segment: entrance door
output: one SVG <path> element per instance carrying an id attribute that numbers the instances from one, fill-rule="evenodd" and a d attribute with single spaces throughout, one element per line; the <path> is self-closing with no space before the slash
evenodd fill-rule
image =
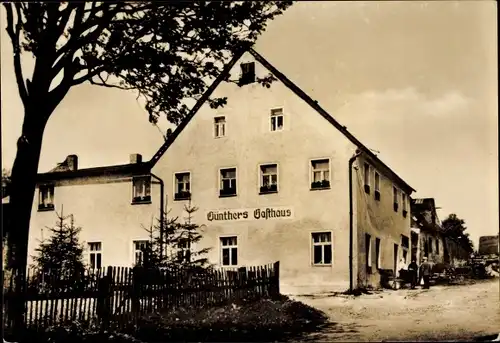
<path id="1" fill-rule="evenodd" d="M 398 258 L 398 248 L 399 248 L 398 244 L 394 244 L 394 258 L 393 256 L 394 262 L 394 274 L 397 275 Z"/>

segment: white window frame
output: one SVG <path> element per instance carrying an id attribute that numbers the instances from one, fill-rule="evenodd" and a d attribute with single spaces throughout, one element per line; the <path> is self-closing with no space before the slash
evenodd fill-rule
<path id="1" fill-rule="evenodd" d="M 331 188 L 332 182 L 332 175 L 331 158 L 329 157 L 323 157 L 319 158 L 309 159 L 309 186 L 311 190 L 320 189 L 326 189 Z M 312 188 L 312 184 L 314 181 L 314 174 L 315 168 L 314 170 L 313 163 L 315 162 L 324 161 L 325 160 L 329 161 L 328 162 L 328 172 L 329 176 L 327 180 L 330 184 L 330 187 L 318 188 Z M 326 170 L 321 170 L 323 176 L 324 178 L 324 171 Z"/>
<path id="2" fill-rule="evenodd" d="M 42 184 L 44 185 L 39 185 L 38 189 L 39 193 L 38 206 L 39 210 L 53 210 L 55 206 L 54 207 L 55 191 L 55 186 L 52 184 Z M 47 203 L 45 205 L 44 199 L 48 199 Z"/>
<path id="3" fill-rule="evenodd" d="M 235 166 L 231 166 L 229 167 L 223 167 L 218 169 L 218 185 L 217 187 L 219 195 L 220 195 L 220 191 L 222 190 L 222 171 L 225 170 L 231 169 L 235 169 L 235 177 L 236 189 L 236 193 L 233 195 L 228 195 L 231 196 L 237 196 L 238 194 L 239 189 L 238 184 L 238 168 Z"/>
<path id="4" fill-rule="evenodd" d="M 220 262 L 219 263 L 221 267 L 228 268 L 236 268 L 240 265 L 239 244 L 239 235 L 233 234 L 235 235 L 223 235 L 219 236 L 219 258 Z M 230 249 L 229 258 L 231 263 L 232 261 L 232 248 L 236 248 L 237 264 L 233 264 L 225 265 L 223 263 L 223 249 Z M 236 245 L 223 245 L 222 243 L 222 239 L 224 238 L 236 238 Z"/>
<path id="5" fill-rule="evenodd" d="M 177 184 L 178 186 L 177 179 L 177 175 L 182 174 L 188 174 L 189 176 L 189 193 L 192 194 L 192 181 L 191 172 L 189 171 L 180 171 L 178 172 L 174 172 L 173 177 L 173 188 L 174 200 L 185 200 L 187 200 L 183 198 L 179 199 L 179 198 L 176 199 L 175 195 L 177 194 Z"/>
<path id="6" fill-rule="evenodd" d="M 150 197 L 150 200 L 146 202 L 151 202 L 151 191 L 152 185 L 151 176 L 149 175 L 143 175 L 141 176 L 136 176 L 132 177 L 132 201 L 136 203 L 141 201 L 134 200 L 135 198 L 140 197 Z M 139 181 L 143 181 L 141 180 L 145 180 L 147 181 L 143 183 L 142 192 L 143 190 L 143 195 L 140 195 L 136 194 L 136 182 Z M 148 188 L 147 185 L 149 182 L 149 194 L 147 191 Z"/>
<path id="7" fill-rule="evenodd" d="M 181 242 L 178 242 L 176 248 L 176 252 L 178 258 L 179 256 L 179 252 L 181 252 L 182 250 L 183 255 L 183 259 L 185 259 L 186 251 L 190 251 L 190 253 L 193 249 L 193 243 L 188 241 L 187 238 L 186 240 L 182 242 L 182 243 L 186 243 L 186 246 L 182 246 L 181 247 Z M 191 254 L 189 257 L 189 260 L 191 260 Z M 182 262 L 185 260 L 181 261 Z"/>
<path id="8" fill-rule="evenodd" d="M 375 237 L 375 241 L 376 259 L 376 267 L 377 269 L 381 269 L 381 263 L 382 245 L 382 239 L 378 237 Z M 378 241 L 378 245 L 377 247 L 377 243 Z M 378 246 L 378 251 L 377 249 Z"/>
<path id="9" fill-rule="evenodd" d="M 372 243 L 371 245 L 372 239 L 372 235 L 368 233 L 365 233 L 365 246 L 368 242 L 368 253 L 366 257 L 366 265 L 368 268 L 372 268 Z M 366 245 L 365 247 L 365 252 L 366 250 Z M 367 243 L 367 239 L 368 237 L 368 241 Z"/>
<path id="10" fill-rule="evenodd" d="M 400 205 L 399 204 L 399 189 L 395 186 L 393 184 L 393 203 Z"/>
<path id="11" fill-rule="evenodd" d="M 139 240 L 134 240 L 132 241 L 133 249 L 133 265 L 137 265 L 137 255 L 140 254 L 141 264 L 143 263 L 144 255 L 143 251 L 141 249 L 137 249 L 136 244 L 141 244 L 145 243 L 146 244 L 145 249 L 147 246 L 147 245 L 150 241 L 147 239 L 137 239 Z"/>
<path id="12" fill-rule="evenodd" d="M 380 178 L 381 176 L 379 172 L 375 170 L 374 173 L 374 191 L 380 193 Z"/>
<path id="13" fill-rule="evenodd" d="M 265 175 L 264 174 L 262 170 L 262 167 L 271 166 L 276 166 L 276 192 L 267 192 L 262 194 L 273 193 L 275 193 L 279 191 L 279 185 L 280 181 L 279 174 L 279 164 L 276 162 L 271 162 L 269 163 L 262 163 L 258 165 L 258 169 L 259 187 L 259 193 L 261 193 L 260 189 L 264 184 L 263 179 Z M 274 175 L 272 174 L 265 174 L 268 175 Z"/>
<path id="14" fill-rule="evenodd" d="M 407 211 L 407 196 L 405 192 L 401 191 L 401 199 L 402 207 L 402 211 Z"/>
<path id="15" fill-rule="evenodd" d="M 224 115 L 218 115 L 220 116 L 215 116 L 213 120 L 213 132 L 214 138 L 223 138 L 227 136 L 227 123 L 226 116 Z M 223 135 L 220 135 L 221 129 L 220 131 L 221 126 L 223 129 Z M 218 119 L 223 119 L 223 122 L 217 122 Z"/>
<path id="16" fill-rule="evenodd" d="M 314 231 L 310 232 L 309 240 L 310 248 L 310 260 L 311 266 L 316 267 L 333 267 L 335 258 L 334 257 L 334 247 L 333 243 L 334 239 L 333 235 L 333 231 Z M 314 263 L 314 246 L 322 246 L 322 262 L 324 259 L 324 246 L 330 245 L 331 249 L 331 263 Z M 314 234 L 330 234 L 330 242 L 314 242 Z"/>
<path id="17" fill-rule="evenodd" d="M 364 185 L 367 186 L 371 186 L 370 179 L 370 174 L 371 166 L 368 162 L 364 162 L 363 169 L 364 175 L 363 180 L 364 178 Z"/>
<path id="18" fill-rule="evenodd" d="M 97 255 L 101 256 L 100 261 L 101 259 L 101 269 L 103 266 L 103 246 L 102 241 L 91 241 L 87 243 L 88 255 L 88 263 L 89 267 L 92 267 L 91 258 L 92 255 L 95 255 L 94 259 L 96 266 L 97 264 Z M 98 244 L 99 250 L 91 250 L 94 244 Z M 93 268 L 96 269 L 100 269 L 98 268 Z"/>
<path id="19" fill-rule="evenodd" d="M 284 107 L 274 107 L 269 109 L 269 131 L 272 132 L 279 132 L 284 131 L 285 127 L 285 114 Z M 281 117 L 282 119 L 282 125 L 280 129 L 278 127 L 278 118 Z M 281 114 L 272 114 L 274 113 L 272 112 L 277 110 L 281 110 Z M 272 127 L 273 119 L 277 120 L 276 121 L 275 126 L 275 130 L 273 130 L 273 125 Z"/>

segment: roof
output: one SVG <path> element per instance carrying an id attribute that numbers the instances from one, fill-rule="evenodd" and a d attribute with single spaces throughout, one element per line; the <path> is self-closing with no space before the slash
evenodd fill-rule
<path id="1" fill-rule="evenodd" d="M 130 172 L 135 168 L 143 168 L 141 172 L 149 172 L 185 128 L 195 115 L 209 98 L 222 81 L 224 81 L 233 67 L 246 51 L 253 55 L 255 59 L 265 67 L 279 80 L 294 93 L 304 101 L 339 131 L 360 150 L 373 161 L 381 165 L 387 174 L 393 178 L 408 194 L 415 190 L 400 177 L 388 166 L 382 161 L 368 148 L 350 133 L 345 126 L 343 126 L 337 121 L 315 101 L 294 83 L 264 58 L 253 49 L 242 49 L 236 53 L 229 63 L 227 63 L 220 75 L 213 82 L 174 131 L 168 136 L 163 144 L 148 162 L 141 163 L 142 167 L 131 167 L 131 165 L 112 166 L 86 169 L 79 169 L 75 171 L 66 171 L 47 173 L 38 175 L 38 180 L 52 179 L 61 179 L 95 175 L 104 176 L 116 173 Z"/>
<path id="2" fill-rule="evenodd" d="M 262 56 L 251 48 L 247 51 L 253 55 L 255 59 L 265 67 L 279 80 L 294 93 L 303 100 L 319 114 L 338 130 L 372 160 L 377 162 L 385 169 L 386 173 L 393 177 L 408 194 L 415 190 L 400 177 L 389 167 L 377 157 L 374 153 L 351 134 L 347 129 L 338 122 L 315 101 L 282 73 L 278 70 Z M 240 53 L 236 54 L 229 64 L 225 67 L 223 71 L 219 76 L 212 84 L 204 95 L 198 101 L 185 119 L 168 138 L 153 157 L 150 162 L 154 165 L 173 143 L 178 136 L 201 107 L 207 100 L 220 83 L 226 78 L 234 64 L 238 61 L 245 51 L 243 49 Z"/>
<path id="3" fill-rule="evenodd" d="M 434 231 L 439 231 L 443 232 L 443 230 L 437 215 L 434 198 L 419 198 L 417 199 L 411 199 L 411 210 L 412 216 L 411 220 L 415 223 L 421 228 Z"/>
<path id="4" fill-rule="evenodd" d="M 145 174 L 151 171 L 151 162 L 143 162 L 141 163 L 127 164 L 121 165 L 107 166 L 91 168 L 80 169 L 73 171 L 54 171 L 43 173 L 37 175 L 37 182 L 51 181 L 84 177 L 109 176 L 128 176 Z"/>

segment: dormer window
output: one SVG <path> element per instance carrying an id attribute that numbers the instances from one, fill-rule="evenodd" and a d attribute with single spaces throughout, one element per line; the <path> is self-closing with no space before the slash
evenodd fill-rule
<path id="1" fill-rule="evenodd" d="M 240 86 L 243 85 L 249 84 L 255 82 L 255 64 L 254 62 L 251 62 L 247 63 L 243 63 L 239 66 L 241 66 L 241 74 L 239 82 Z"/>
<path id="2" fill-rule="evenodd" d="M 133 195 L 132 204 L 148 203 L 152 202 L 151 201 L 151 178 L 148 176 L 143 176 L 139 177 L 133 177 Z"/>
<path id="3" fill-rule="evenodd" d="M 54 210 L 54 186 L 52 185 L 41 185 L 39 188 L 39 201 L 38 210 L 41 211 L 49 211 Z"/>

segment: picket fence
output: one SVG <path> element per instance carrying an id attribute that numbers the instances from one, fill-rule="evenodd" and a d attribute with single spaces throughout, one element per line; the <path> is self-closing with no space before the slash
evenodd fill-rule
<path id="1" fill-rule="evenodd" d="M 16 303 L 25 302 L 24 327 L 39 329 L 70 322 L 91 323 L 104 328 L 112 327 L 117 328 L 133 323 L 144 314 L 184 307 L 199 307 L 214 306 L 234 302 L 279 296 L 279 261 L 273 264 L 254 267 L 244 267 L 236 269 L 214 269 L 195 272 L 180 269 L 149 270 L 142 268 L 108 267 L 98 270 L 87 271 L 78 276 L 66 277 L 62 275 L 42 275 L 29 270 L 22 294 L 15 293 L 13 284 L 15 276 L 11 276 L 9 284 L 4 291 L 4 330 L 10 330 L 13 326 L 13 320 L 8 309 Z"/>

